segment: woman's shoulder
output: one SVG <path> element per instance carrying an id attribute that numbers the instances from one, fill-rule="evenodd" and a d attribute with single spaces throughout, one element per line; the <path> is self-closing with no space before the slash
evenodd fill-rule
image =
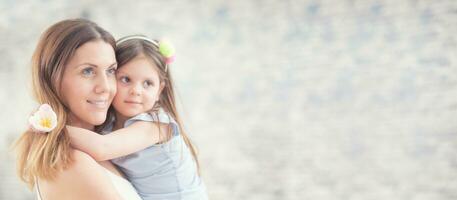
<path id="1" fill-rule="evenodd" d="M 60 176 L 69 175 L 69 176 L 76 175 L 85 175 L 88 173 L 102 172 L 101 167 L 91 156 L 84 152 L 79 150 L 75 149 L 71 150 L 71 157 L 72 161 L 71 164 L 64 169 L 59 172 Z M 79 178 L 90 178 L 90 176 L 88 177 L 82 176 Z M 74 177 L 77 178 L 79 177 Z"/>
<path id="2" fill-rule="evenodd" d="M 60 172 L 62 175 L 66 175 L 72 177 L 72 180 L 82 180 L 82 181 L 95 179 L 96 178 L 105 177 L 106 173 L 103 167 L 94 159 L 88 154 L 82 151 L 73 149 L 75 150 L 71 150 L 72 163 L 66 168 Z"/>
<path id="3" fill-rule="evenodd" d="M 97 162 L 88 154 L 82 151 L 76 149 L 72 149 L 71 151 L 71 155 L 73 162 L 73 164 L 76 164 L 75 167 L 79 167 L 80 165 L 87 164 L 97 164 Z"/>
<path id="4" fill-rule="evenodd" d="M 72 162 L 68 167 L 59 171 L 54 179 L 50 181 L 44 181 L 40 180 L 39 182 L 42 195 L 49 198 L 44 199 L 55 199 L 50 197 L 52 196 L 60 198 L 64 196 L 61 195 L 70 196 L 76 196 L 73 198 L 86 199 L 103 199 L 110 198 L 117 199 L 118 195 L 103 167 L 96 162 L 90 155 L 78 150 L 71 150 Z"/>

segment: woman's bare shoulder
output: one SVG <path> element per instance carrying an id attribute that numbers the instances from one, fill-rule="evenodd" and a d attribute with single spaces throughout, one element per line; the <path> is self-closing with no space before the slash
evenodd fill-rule
<path id="1" fill-rule="evenodd" d="M 40 181 L 39 183 L 42 194 L 45 198 L 44 199 L 114 199 L 119 199 L 119 196 L 106 172 L 104 168 L 97 163 L 94 159 L 84 152 L 77 150 L 72 150 L 71 154 L 73 160 L 72 164 L 57 174 L 56 178 L 51 181 Z"/>
<path id="2" fill-rule="evenodd" d="M 97 162 L 88 154 L 82 151 L 75 149 L 74 148 L 71 152 L 71 156 L 73 160 L 73 162 L 71 166 L 70 165 L 70 169 L 72 168 L 76 170 L 83 170 L 87 168 L 96 167 L 98 167 L 99 166 Z"/>

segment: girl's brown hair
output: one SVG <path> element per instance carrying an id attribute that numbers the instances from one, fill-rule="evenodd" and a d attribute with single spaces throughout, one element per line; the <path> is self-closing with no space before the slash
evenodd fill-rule
<path id="1" fill-rule="evenodd" d="M 115 49 L 115 41 L 113 36 L 93 22 L 83 19 L 72 19 L 60 21 L 48 28 L 41 36 L 35 50 L 31 60 L 32 74 L 32 87 L 35 100 L 40 104 L 46 103 L 50 105 L 57 114 L 58 123 L 55 129 L 46 134 L 35 133 L 29 129 L 24 132 L 16 142 L 14 146 L 17 156 L 17 170 L 19 177 L 31 187 L 34 186 L 35 178 L 52 179 L 56 176 L 58 171 L 64 169 L 71 164 L 71 154 L 70 139 L 66 133 L 65 126 L 67 122 L 69 110 L 67 106 L 63 103 L 60 91 L 60 87 L 65 67 L 68 62 L 73 56 L 76 50 L 85 43 L 96 40 L 102 40 L 109 44 Z"/>
<path id="2" fill-rule="evenodd" d="M 134 36 L 129 36 L 119 39 L 117 45 L 115 52 L 118 65 L 118 69 L 135 58 L 143 56 L 155 64 L 159 77 L 161 83 L 164 83 L 164 87 L 161 93 L 158 101 L 155 105 L 152 111 L 156 111 L 160 108 L 162 108 L 174 118 L 178 125 L 182 136 L 186 144 L 190 150 L 197 166 L 198 172 L 200 168 L 196 147 L 194 146 L 183 127 L 183 123 L 179 114 L 178 113 L 175 98 L 174 84 L 170 70 L 170 67 L 166 64 L 164 56 L 159 52 L 158 41 L 156 40 L 151 40 L 141 35 L 132 35 Z M 111 106 L 106 123 L 113 120 L 114 110 Z M 171 137 L 171 129 L 167 134 L 167 138 Z"/>

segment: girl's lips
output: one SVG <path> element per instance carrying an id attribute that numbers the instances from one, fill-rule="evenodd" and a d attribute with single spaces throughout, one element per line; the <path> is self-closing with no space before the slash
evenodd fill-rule
<path id="1" fill-rule="evenodd" d="M 125 103 L 134 104 L 141 104 L 141 102 L 133 101 L 124 101 Z"/>

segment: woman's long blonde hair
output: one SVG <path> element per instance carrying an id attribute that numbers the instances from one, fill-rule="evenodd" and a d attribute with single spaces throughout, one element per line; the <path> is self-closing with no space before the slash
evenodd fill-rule
<path id="1" fill-rule="evenodd" d="M 33 95 L 38 104 L 48 103 L 56 113 L 58 121 L 56 128 L 50 132 L 45 134 L 41 133 L 34 133 L 29 129 L 24 132 L 16 142 L 14 146 L 17 156 L 17 171 L 19 176 L 29 187 L 33 187 L 35 182 L 35 178 L 51 180 L 56 176 L 58 171 L 64 169 L 72 163 L 71 154 L 70 139 L 66 133 L 65 128 L 70 110 L 63 102 L 59 91 L 66 64 L 71 59 L 78 47 L 90 41 L 98 40 L 102 40 L 108 43 L 115 49 L 115 41 L 112 35 L 93 22 L 83 19 L 72 19 L 61 21 L 51 26 L 42 34 L 32 57 L 31 64 Z"/>

